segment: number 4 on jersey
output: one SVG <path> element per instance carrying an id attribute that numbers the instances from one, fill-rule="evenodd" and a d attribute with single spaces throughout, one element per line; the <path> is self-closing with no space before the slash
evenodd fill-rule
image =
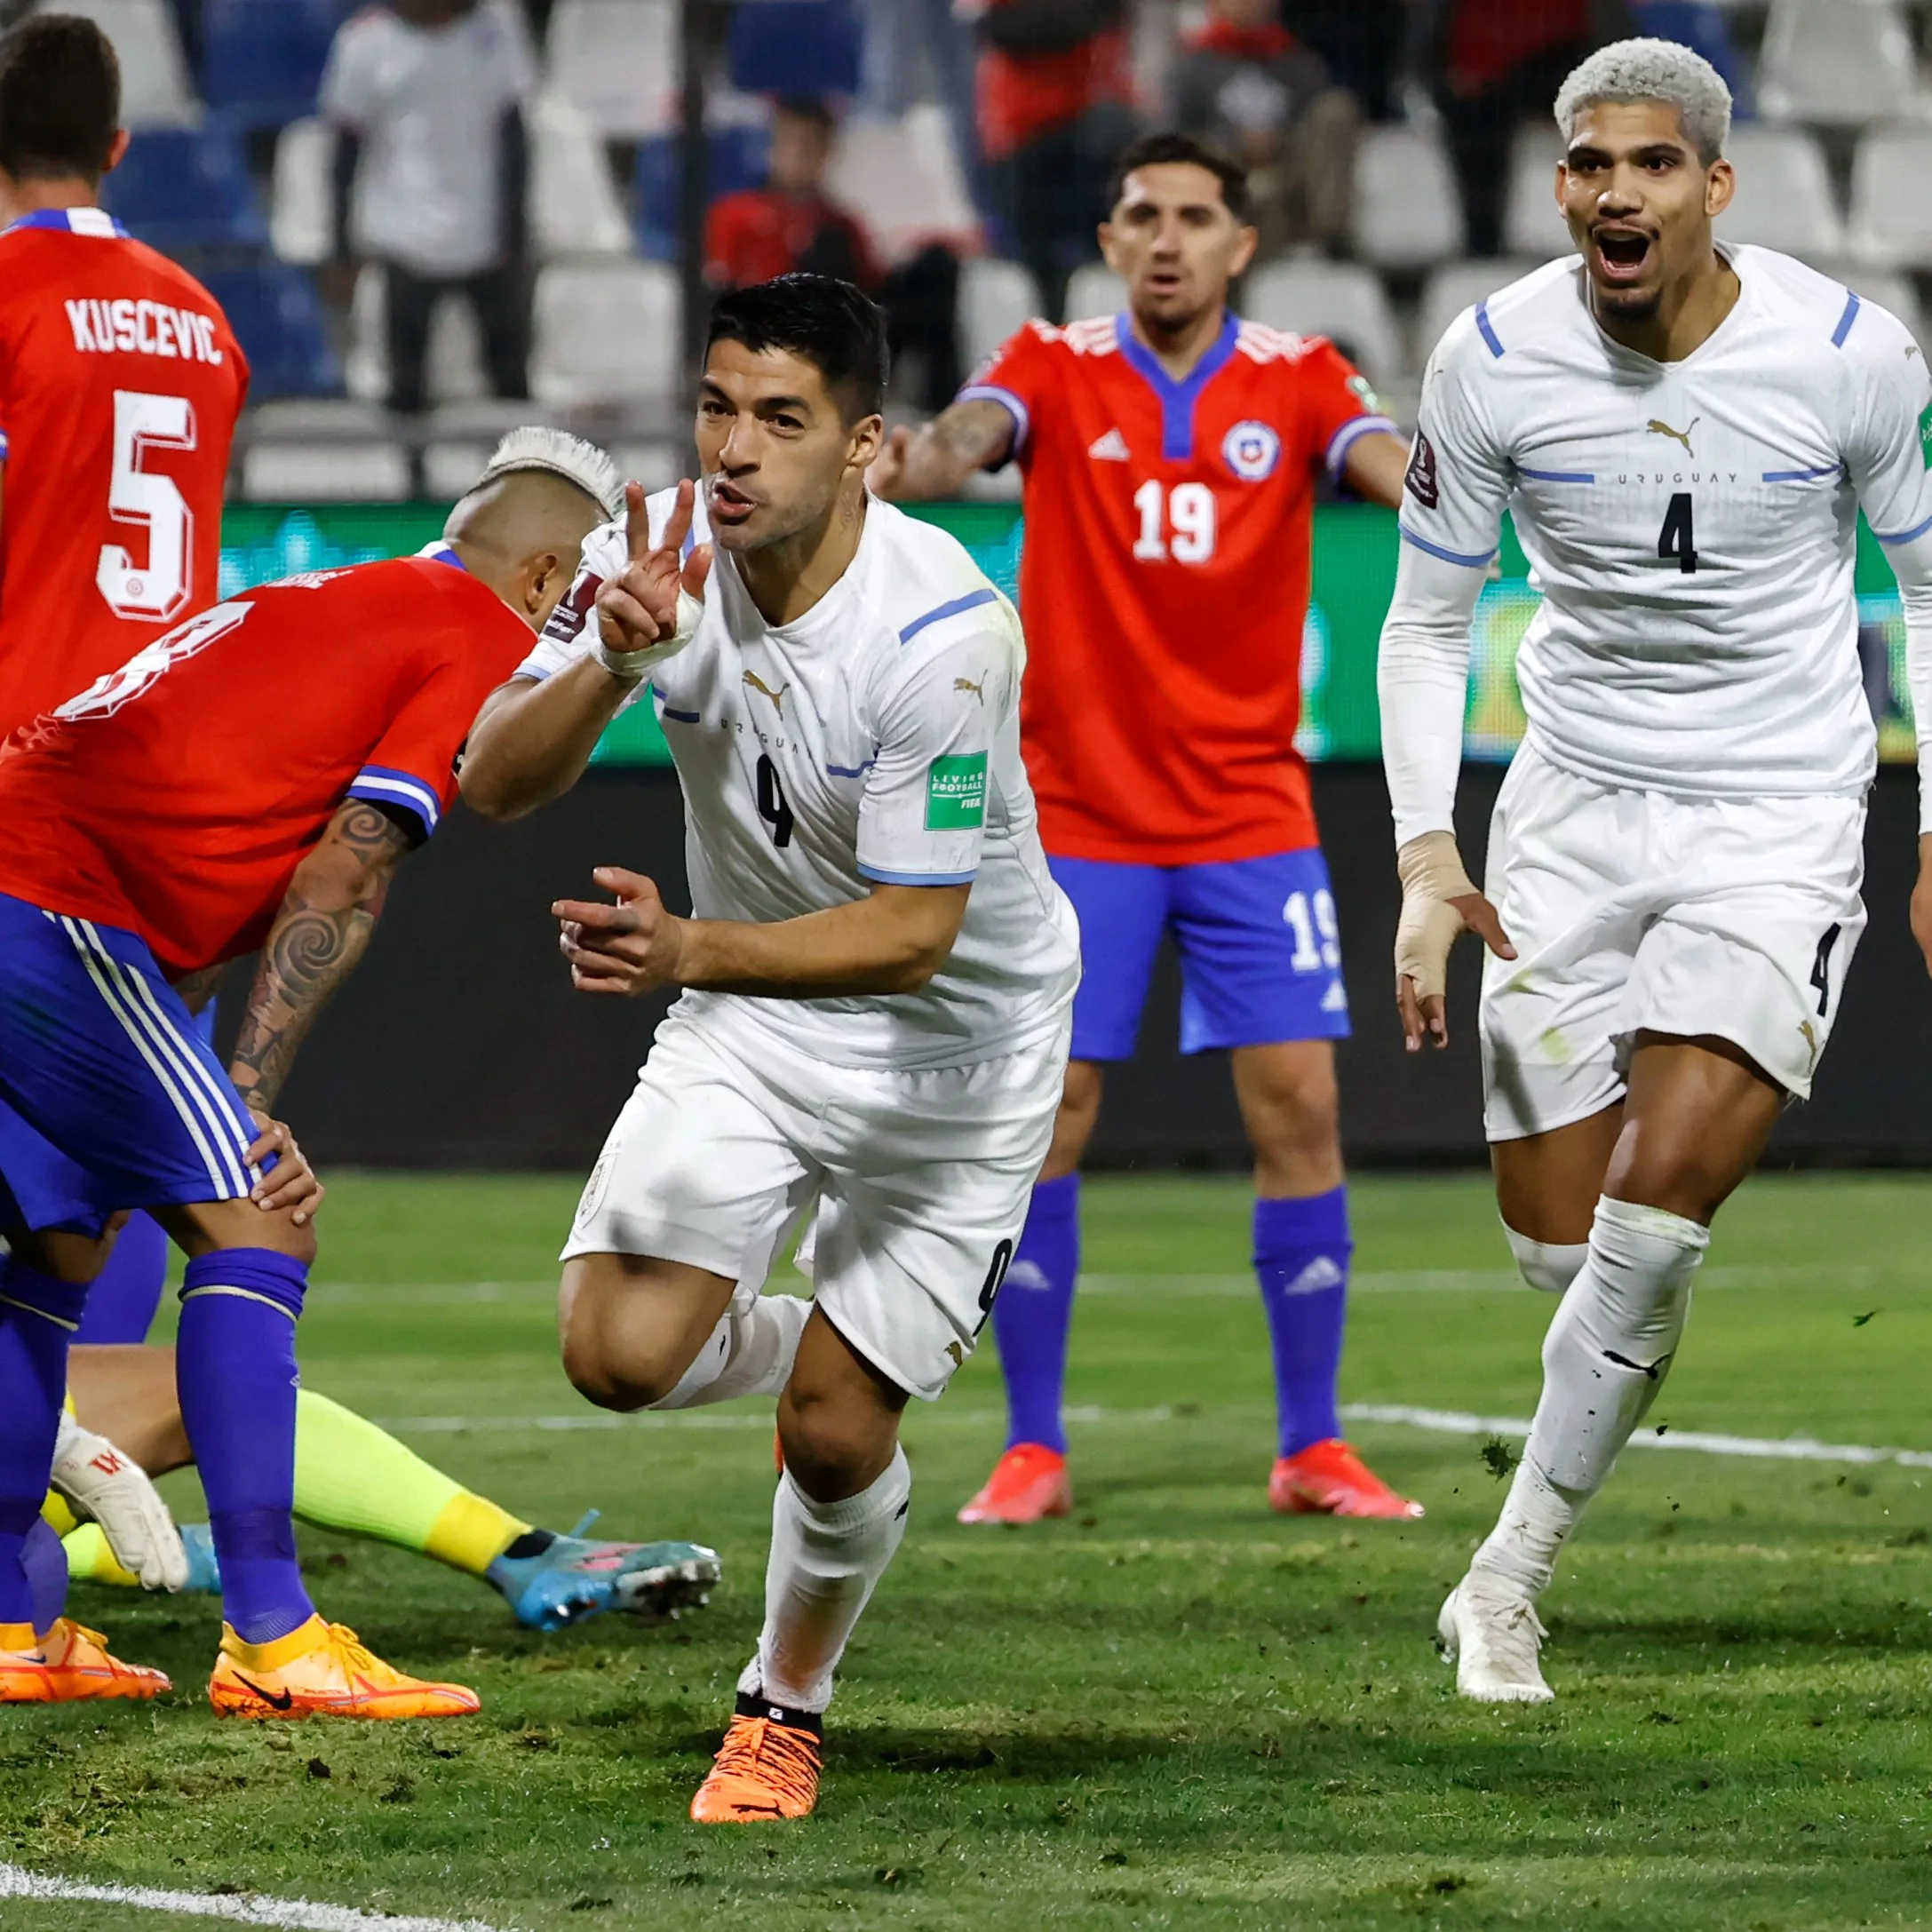
<path id="1" fill-rule="evenodd" d="M 1658 554 L 1660 560 L 1676 559 L 1682 574 L 1693 574 L 1699 565 L 1694 542 L 1692 497 L 1690 492 L 1678 492 L 1671 497 L 1658 542 Z"/>

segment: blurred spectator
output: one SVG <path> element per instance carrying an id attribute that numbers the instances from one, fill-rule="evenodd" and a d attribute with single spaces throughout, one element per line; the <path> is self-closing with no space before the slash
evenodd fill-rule
<path id="1" fill-rule="evenodd" d="M 855 217 L 829 199 L 824 184 L 835 152 L 836 120 L 823 102 L 799 97 L 779 102 L 772 120 L 767 179 L 764 187 L 726 195 L 712 204 L 707 219 L 705 242 L 706 277 L 719 288 L 743 287 L 797 270 L 841 277 L 863 288 L 886 307 L 893 360 L 911 354 L 919 360 L 918 395 L 921 406 L 935 412 L 951 402 L 961 381 L 957 345 L 958 261 L 949 249 L 928 245 L 890 273 L 881 268 L 866 230 Z"/>
<path id="2" fill-rule="evenodd" d="M 982 220 L 992 212 L 974 115 L 974 30 L 950 0 L 860 0 L 863 23 L 863 109 L 883 119 L 900 120 L 923 96 L 922 84 L 929 73 L 945 111 L 962 179 Z"/>
<path id="3" fill-rule="evenodd" d="M 1632 31 L 1630 18 L 1620 0 L 1449 0 L 1437 14 L 1432 67 L 1462 197 L 1470 255 L 1483 258 L 1499 255 L 1515 132 L 1523 119 L 1532 115 L 1546 119 L 1555 91 L 1571 68 L 1597 46 Z"/>
<path id="4" fill-rule="evenodd" d="M 1282 23 L 1324 60 L 1332 81 L 1356 97 L 1364 116 L 1379 122 L 1398 117 L 1395 92 L 1410 37 L 1406 0 L 1281 0 Z"/>
<path id="5" fill-rule="evenodd" d="M 997 206 L 1011 230 L 1014 248 L 1038 282 L 1046 316 L 1060 318 L 1071 269 L 1099 253 L 1095 228 L 1105 215 L 1106 187 L 1115 156 L 1134 135 L 1125 0 L 958 0 L 961 9 L 974 19 L 981 46 L 978 76 L 979 124 Z"/>
<path id="6" fill-rule="evenodd" d="M 529 333 L 525 225 L 528 153 L 522 105 L 536 85 L 526 45 L 513 21 L 474 0 L 394 0 L 355 13 L 337 34 L 322 83 L 321 108 L 338 131 L 335 210 L 338 265 L 327 282 L 339 298 L 353 276 L 341 272 L 357 257 L 381 262 L 386 273 L 390 407 L 404 413 L 425 408 L 425 365 L 431 315 L 440 296 L 460 292 L 476 312 L 491 388 L 501 397 L 526 397 Z"/>
<path id="7" fill-rule="evenodd" d="M 1279 254 L 1290 244 L 1310 239 L 1335 247 L 1347 233 L 1355 143 L 1360 115 L 1354 96 L 1332 84 L 1325 63 L 1280 23 L 1276 0 L 1212 0 L 1207 20 L 1185 40 L 1170 75 L 1168 118 L 1176 127 L 1234 155 L 1248 171 L 1261 261 Z"/>

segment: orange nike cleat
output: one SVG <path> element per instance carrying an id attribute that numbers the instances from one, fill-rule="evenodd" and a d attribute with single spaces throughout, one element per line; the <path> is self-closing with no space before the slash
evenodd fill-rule
<path id="1" fill-rule="evenodd" d="M 688 1815 L 700 1824 L 747 1824 L 802 1818 L 815 1808 L 821 1767 L 822 1728 L 816 1715 L 786 1709 L 742 1695 L 712 1769 L 694 1796 Z"/>
<path id="2" fill-rule="evenodd" d="M 1324 1513 L 1350 1518 L 1415 1519 L 1425 1515 L 1423 1505 L 1398 1495 L 1370 1470 L 1352 1447 L 1340 1438 L 1329 1438 L 1276 1461 L 1268 1481 L 1269 1507 L 1280 1513 Z"/>
<path id="3" fill-rule="evenodd" d="M 326 1623 L 318 1614 L 285 1637 L 260 1646 L 245 1644 L 225 1624 L 220 1652 L 209 1682 L 209 1697 L 217 1715 L 261 1720 L 329 1716 L 376 1720 L 470 1715 L 481 1707 L 476 1693 L 463 1686 L 413 1679 L 375 1657 L 346 1626 Z"/>
<path id="4" fill-rule="evenodd" d="M 963 1523 L 1023 1524 L 1067 1515 L 1074 1499 L 1066 1456 L 1038 1443 L 1021 1443 L 1006 1450 L 984 1486 L 958 1512 L 958 1521 Z"/>
<path id="5" fill-rule="evenodd" d="M 151 1698 L 171 1689 L 171 1680 L 161 1671 L 124 1663 L 107 1651 L 104 1636 L 64 1617 L 54 1622 L 44 1639 L 35 1640 L 29 1626 L 0 1626 L 0 1703 L 62 1702 L 91 1699 Z"/>

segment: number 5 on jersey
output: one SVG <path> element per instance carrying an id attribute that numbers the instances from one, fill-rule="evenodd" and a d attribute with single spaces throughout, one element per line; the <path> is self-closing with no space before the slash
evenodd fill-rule
<path id="1" fill-rule="evenodd" d="M 172 478 L 144 471 L 141 459 L 149 449 L 193 450 L 197 443 L 194 411 L 187 399 L 116 389 L 109 510 L 115 521 L 147 526 L 147 565 L 137 565 L 128 550 L 115 543 L 102 545 L 97 568 L 97 587 L 116 616 L 166 622 L 175 616 L 190 603 L 194 525 L 192 513 Z"/>

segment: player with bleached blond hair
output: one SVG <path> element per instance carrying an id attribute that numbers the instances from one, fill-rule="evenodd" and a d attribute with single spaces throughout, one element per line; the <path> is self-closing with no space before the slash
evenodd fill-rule
<path id="1" fill-rule="evenodd" d="M 1464 1695 L 1491 1701 L 1545 1701 L 1536 1606 L 1563 1544 L 1655 1397 L 1675 1355 L 1714 1212 L 1751 1171 L 1782 1110 L 1809 1094 L 1862 927 L 1863 826 L 1877 742 L 1860 675 L 1853 577 L 1856 515 L 1862 507 L 1899 578 L 1921 754 L 1932 713 L 1932 389 L 1919 347 L 1892 315 L 1785 255 L 1720 242 L 1713 227 L 1732 198 L 1728 91 L 1709 64 L 1680 45 L 1642 38 L 1603 48 L 1568 77 L 1554 106 L 1566 146 L 1554 186 L 1579 252 L 1536 271 L 1458 319 L 1430 361 L 1402 513 L 1403 558 L 1379 656 L 1384 742 L 1403 892 L 1395 987 L 1409 1048 L 1447 1046 L 1443 966 L 1455 935 L 1473 929 L 1488 945 L 1480 1013 L 1490 1137 L 1504 1227 L 1526 1279 L 1562 1297 L 1543 1346 L 1544 1392 L 1500 1521 L 1443 1608 L 1438 1631 Z M 1507 507 L 1545 597 L 1517 658 L 1528 731 L 1496 804 L 1483 891 L 1464 872 L 1452 826 L 1472 615 Z M 1923 840 L 1912 925 L 1932 958 L 1932 846 Z"/>

